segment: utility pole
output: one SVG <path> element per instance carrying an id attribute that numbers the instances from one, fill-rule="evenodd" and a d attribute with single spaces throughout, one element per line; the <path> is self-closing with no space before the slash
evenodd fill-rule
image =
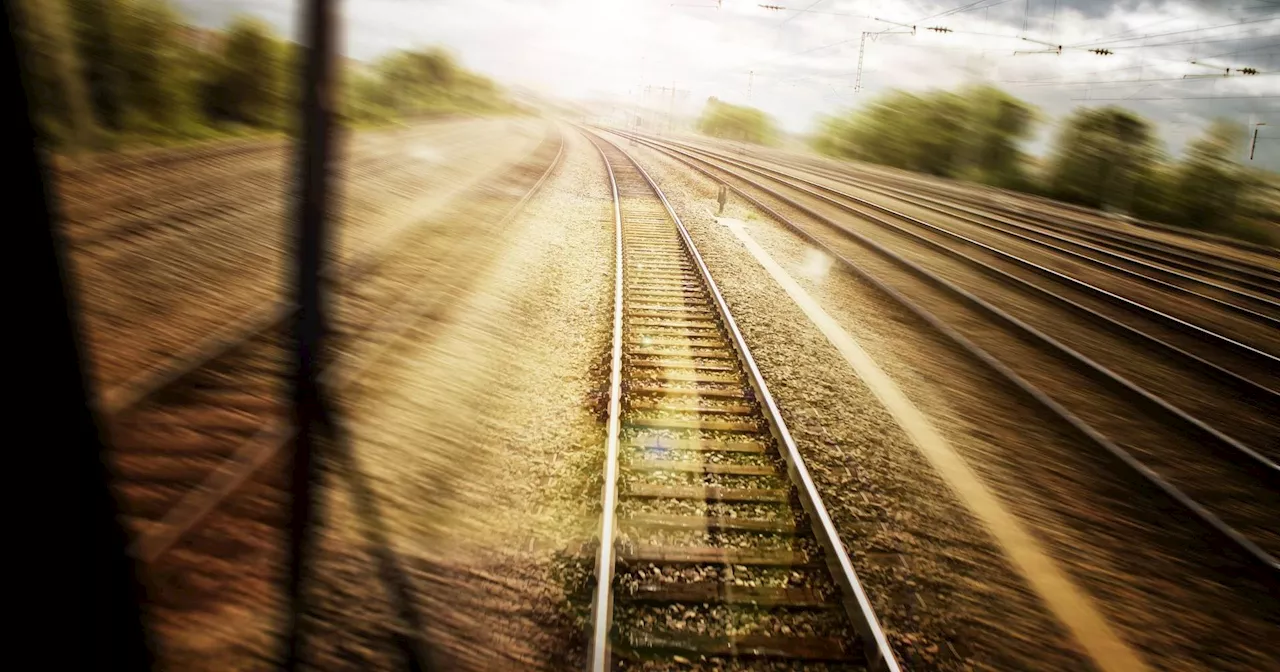
<path id="1" fill-rule="evenodd" d="M 667 128 L 669 135 L 673 129 L 673 120 L 674 102 L 676 90 L 674 79 L 673 81 L 670 92 L 669 106 L 667 118 Z"/>
<path id="2" fill-rule="evenodd" d="M 1259 126 L 1267 125 L 1266 122 L 1258 122 L 1254 124 L 1253 135 L 1250 149 L 1249 160 L 1253 162 L 1259 131 Z"/>
<path id="3" fill-rule="evenodd" d="M 863 62 L 865 51 L 865 44 L 868 32 L 864 31 L 861 34 L 858 60 L 854 88 L 855 93 L 859 92 L 861 87 L 861 82 L 863 67 Z"/>
<path id="4" fill-rule="evenodd" d="M 748 103 L 752 102 L 752 96 L 753 78 L 754 72 L 749 70 L 748 95 Z"/>

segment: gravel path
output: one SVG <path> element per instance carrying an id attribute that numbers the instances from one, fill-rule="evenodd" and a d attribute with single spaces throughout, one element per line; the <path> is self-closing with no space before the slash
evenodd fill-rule
<path id="1" fill-rule="evenodd" d="M 1205 549 L 1199 530 L 1184 525 L 1176 513 L 1165 516 L 1149 512 L 1163 503 L 1109 473 L 1116 468 L 1089 453 L 1031 406 L 898 310 L 771 223 L 750 224 L 751 233 L 870 352 L 1070 573 L 1101 602 L 1115 626 L 1153 662 L 1168 668 L 1249 669 L 1274 656 L 1263 632 L 1277 622 L 1274 609 L 1250 600 L 1246 581 L 1236 582 L 1213 568 L 1213 558 L 1187 549 Z M 906 566 L 893 578 L 864 558 L 855 559 L 879 606 L 887 627 L 898 636 L 913 634 L 914 619 L 902 615 L 900 591 L 910 579 L 925 588 L 924 622 L 937 618 L 958 626 L 920 629 L 927 643 L 950 642 L 966 662 L 1006 669 L 1060 669 L 1084 664 L 1023 585 L 1013 577 L 984 534 L 946 492 L 881 413 L 843 363 L 754 264 L 731 234 L 711 221 L 715 191 L 706 180 L 647 150 L 641 152 L 708 256 L 774 390 L 851 548 L 868 546 L 858 535 L 869 520 L 887 524 L 893 549 L 908 549 Z M 734 205 L 726 215 L 750 220 L 753 214 Z M 947 602 L 929 604 L 935 589 Z M 908 644 L 906 658 L 917 652 Z"/>
<path id="2" fill-rule="evenodd" d="M 401 559 L 413 567 L 415 585 L 441 669 L 573 669 L 581 666 L 585 615 L 568 598 L 584 577 L 564 572 L 563 549 L 589 535 L 597 523 L 600 453 L 604 429 L 597 410 L 604 353 L 608 350 L 613 262 L 611 209 L 603 169 L 595 152 L 582 138 L 566 128 L 566 162 L 507 233 L 492 269 L 454 312 L 396 353 L 348 400 L 360 458 L 381 501 Z M 369 594 L 345 584 L 352 576 L 370 574 L 369 563 L 351 550 L 355 528 L 341 503 L 321 590 L 338 605 L 363 603 Z M 350 651 L 377 651 L 377 641 L 361 641 L 376 629 L 376 613 L 369 612 L 369 623 L 352 623 L 337 606 L 323 645 L 337 663 L 328 669 L 383 669 L 375 656 L 348 657 Z"/>
<path id="3" fill-rule="evenodd" d="M 547 274 L 557 249 L 534 236 L 549 221 L 564 238 L 564 229 L 581 222 L 553 217 L 556 184 L 565 185 L 567 167 L 562 165 L 522 216 L 506 227 L 507 238 L 482 226 L 497 221 L 512 201 L 492 200 L 492 184 L 465 199 L 473 208 L 451 208 L 422 222 L 437 233 L 436 247 L 462 249 L 446 259 L 434 259 L 429 250 L 413 255 L 455 300 L 448 309 L 430 312 L 395 357 L 381 362 L 370 377 L 381 388 L 360 390 L 348 400 L 356 412 L 351 417 L 363 458 L 366 416 L 396 410 L 406 394 L 416 400 L 417 388 L 397 389 L 398 375 L 409 368 L 435 383 L 438 395 L 452 395 L 461 375 L 474 390 L 493 389 L 494 372 L 480 367 L 505 365 L 504 374 L 521 369 L 507 361 L 515 349 L 488 350 L 471 347 L 480 343 L 508 345 L 515 336 L 505 329 L 520 325 L 514 305 L 525 296 L 522 281 Z M 261 479 L 221 507 L 199 531 L 182 541 L 151 579 L 152 624 L 159 635 L 164 661 L 176 669 L 269 669 L 276 652 L 271 649 L 279 626 L 280 548 L 282 493 L 278 467 L 266 469 Z M 317 627 L 343 633 L 316 639 L 326 669 L 347 666 L 368 670 L 363 660 L 387 662 L 385 629 L 397 621 L 387 615 L 369 558 L 361 552 L 346 506 L 344 481 L 331 480 L 325 494 L 331 525 L 324 538 L 325 552 L 319 564 L 324 583 Z M 527 587 L 519 595 L 503 593 L 502 581 L 490 581 L 466 594 L 436 586 L 463 576 L 517 576 L 520 566 L 488 575 L 483 566 L 455 566 L 452 557 L 413 557 L 407 564 L 428 594 L 458 596 L 458 604 L 426 606 L 425 613 L 441 611 L 465 617 L 477 610 L 460 600 L 485 603 L 484 589 L 507 595 L 506 606 L 520 605 L 549 624 L 559 615 L 538 610 L 551 602 L 526 599 Z M 399 510 L 402 501 L 424 499 L 461 507 L 450 498 L 451 487 L 437 492 L 437 473 L 410 472 L 428 482 L 399 481 L 392 510 Z M 453 408 L 419 410 L 424 411 L 407 420 L 396 418 L 401 425 L 430 433 L 464 411 Z M 443 340 L 436 358 L 413 359 L 412 347 L 429 347 L 437 333 Z M 408 456 L 430 441 L 411 434 L 396 448 Z M 441 359 L 473 357 L 475 367 L 441 368 Z M 386 427 L 384 416 L 375 419 L 374 431 Z M 536 306 L 564 314 L 564 306 L 547 307 Z M 582 306 L 582 296 L 563 299 Z M 385 669 L 388 665 L 370 661 L 369 666 Z M 582 273 L 571 264 L 564 273 Z M 542 285 L 529 283 L 535 295 Z M 557 240 L 567 250 L 571 241 Z M 437 401 L 424 394 L 425 404 Z M 462 554 L 472 549 L 458 545 Z"/>

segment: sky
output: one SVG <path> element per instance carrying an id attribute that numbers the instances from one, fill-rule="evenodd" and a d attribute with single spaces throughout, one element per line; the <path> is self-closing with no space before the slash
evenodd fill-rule
<path id="1" fill-rule="evenodd" d="M 1156 122 L 1168 150 L 1174 154 L 1215 117 L 1226 117 L 1259 132 L 1254 165 L 1280 171 L 1280 0 L 761 0 L 437 0 L 348 0 L 338 3 L 344 20 L 344 51 L 352 58 L 369 61 L 393 49 L 442 44 L 464 64 L 507 85 L 520 86 L 558 97 L 640 101 L 647 94 L 650 105 L 673 106 L 678 113 L 696 114 L 709 96 L 761 108 L 791 132 L 806 132 L 824 115 L 863 105 L 889 89 L 953 88 L 975 81 L 992 83 L 1039 107 L 1044 123 L 1029 150 L 1036 154 L 1048 145 L 1054 123 L 1080 106 L 1123 105 Z M 237 12 L 257 15 L 292 36 L 298 12 L 297 0 L 181 0 L 187 14 L 203 25 L 219 26 Z M 864 66 L 859 89 L 855 90 L 860 50 Z M 1258 69 L 1257 76 L 1235 73 L 1245 66 Z M 1111 54 L 1090 53 L 1089 48 L 1109 49 Z"/>

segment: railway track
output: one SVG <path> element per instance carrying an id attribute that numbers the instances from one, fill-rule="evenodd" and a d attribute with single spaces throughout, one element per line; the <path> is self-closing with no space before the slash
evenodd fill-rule
<path id="1" fill-rule="evenodd" d="M 184 230 L 167 229 L 150 238 L 139 238 L 93 249 L 78 250 L 73 259 L 78 273 L 87 280 L 84 288 L 87 332 L 97 363 L 95 370 L 108 407 L 123 388 L 132 385 L 138 370 L 159 364 L 160 358 L 179 360 L 214 327 L 239 320 L 273 299 L 280 290 L 280 252 L 289 246 L 287 231 L 277 224 L 286 218 L 287 190 L 278 182 L 275 189 L 244 189 L 206 220 L 190 215 Z M 453 141 L 451 150 L 431 160 L 448 162 L 425 170 L 423 165 L 381 154 L 377 160 L 397 164 L 393 172 L 379 176 L 350 169 L 336 187 L 341 193 L 340 210 L 335 212 L 334 273 L 357 273 L 361 259 L 377 258 L 370 253 L 477 184 L 520 157 L 539 140 L 540 130 L 522 125 L 516 132 L 480 142 L 487 151 L 471 154 L 466 138 Z M 515 147 L 495 145 L 509 136 Z M 399 153 L 412 154 L 414 146 L 400 148 Z"/>
<path id="2" fill-rule="evenodd" d="M 68 209 L 65 229 L 70 243 L 79 248 L 113 247 L 127 250 L 138 244 L 170 241 L 181 234 L 206 228 L 211 221 L 227 222 L 263 214 L 281 207 L 287 196 L 286 168 L 287 156 L 281 151 L 248 152 L 237 161 L 237 155 L 224 156 L 216 165 L 201 164 L 195 171 L 189 167 L 175 176 L 162 178 L 159 184 L 149 183 L 136 190 L 123 189 L 115 196 L 99 199 L 81 207 Z M 349 199 L 358 199 L 369 184 L 399 192 L 404 188 L 384 182 L 393 181 L 417 162 L 414 157 L 403 151 L 403 144 L 431 135 L 431 128 L 373 141 L 358 141 L 340 165 L 339 179 L 346 187 Z M 464 138 L 446 143 L 445 149 L 468 144 Z"/>
<path id="3" fill-rule="evenodd" d="M 682 223 L 648 175 L 618 146 L 588 132 L 605 162 L 613 189 L 617 240 L 611 386 L 601 533 L 593 595 L 589 669 L 659 669 L 696 660 L 731 669 L 771 669 L 780 662 L 806 669 L 898 669 L 892 652 L 816 490 L 729 310 Z"/>
<path id="4" fill-rule="evenodd" d="M 1011 220 L 995 218 L 972 211 L 956 214 L 956 206 L 924 200 L 879 187 L 869 188 L 859 181 L 857 189 L 883 193 L 922 211 L 943 214 L 947 219 L 936 225 L 840 189 L 838 176 L 835 186 L 707 150 L 691 149 L 702 156 L 730 163 L 771 180 L 775 178 L 899 220 L 941 232 L 954 240 L 1002 253 L 1010 260 L 1043 276 L 1048 268 L 1059 277 L 1123 313 L 1136 313 L 1162 327 L 1182 332 L 1186 337 L 1203 341 L 1217 349 L 1235 349 L 1248 359 L 1245 369 L 1261 364 L 1273 368 L 1280 364 L 1273 335 L 1280 329 L 1280 304 L 1260 295 L 1239 292 L 1221 284 L 1216 286 L 1234 297 L 1229 301 L 1155 277 L 1160 271 L 1148 266 L 1139 271 L 1124 267 L 1121 262 L 1097 258 L 1110 254 L 1098 247 L 1089 247 L 1090 254 L 1077 250 L 1081 245 L 1044 228 L 1016 224 Z M 1079 278 L 1084 269 L 1090 270 L 1088 282 Z M 1194 278 L 1183 275 L 1185 282 L 1194 282 Z M 1272 290 L 1280 291 L 1280 282 Z"/>
<path id="5" fill-rule="evenodd" d="M 905 249 L 901 240 L 891 247 L 882 238 L 854 231 L 841 222 L 849 211 L 834 215 L 814 194 L 787 190 L 785 180 L 768 181 L 724 161 L 717 161 L 638 137 L 640 141 L 729 188 L 913 312 L 1073 428 L 1083 439 L 1107 452 L 1143 484 L 1150 486 L 1217 535 L 1227 552 L 1273 583 L 1280 574 L 1280 534 L 1273 513 L 1279 506 L 1276 461 L 1218 431 L 1168 402 L 1059 340 L 1060 315 L 1039 329 L 1004 300 L 990 298 L 1012 288 L 997 287 L 1010 279 L 971 285 L 974 273 L 930 262 L 940 248 L 930 239 L 917 239 L 915 249 Z M 1258 411 L 1237 413 L 1236 417 L 1254 417 L 1273 424 L 1261 405 Z M 976 286 L 987 287 L 988 292 L 973 292 Z M 1137 356 L 1127 349 L 1120 357 Z"/>
<path id="6" fill-rule="evenodd" d="M 282 527 L 288 509 L 283 447 L 290 436 L 284 402 L 289 360 L 286 332 L 290 311 L 274 308 L 232 327 L 195 354 L 116 399 L 107 419 L 114 483 L 133 541 L 132 552 L 146 565 L 155 566 L 220 507 L 231 518 L 218 524 L 222 539 L 201 541 L 200 552 L 225 560 L 248 551 Z M 504 229 L 561 163 L 563 147 L 559 136 L 546 138 L 528 157 L 470 194 L 462 210 L 451 215 L 457 226 L 475 232 L 440 245 L 433 239 L 438 230 L 423 226 L 405 233 L 370 252 L 330 286 L 334 295 L 333 353 L 324 375 L 331 392 L 341 392 L 399 341 L 408 328 L 424 318 L 439 318 L 460 293 L 454 285 L 464 285 L 495 248 L 481 240 Z M 188 582 L 175 591 L 207 593 L 209 580 L 197 582 L 165 571 L 160 583 Z M 461 273 L 446 283 L 437 270 L 446 262 Z M 187 573 L 199 573 L 205 569 L 197 562 Z"/>
<path id="7" fill-rule="evenodd" d="M 1249 412 L 1241 417 L 1220 418 L 1220 422 L 1231 427 L 1254 427 L 1258 430 L 1249 436 L 1255 444 L 1267 446 L 1278 428 L 1257 425 L 1269 403 L 1280 403 L 1280 358 L 1269 352 L 1183 320 L 1045 265 L 951 230 L 812 182 L 714 154 L 694 152 L 697 156 L 746 173 L 763 177 L 812 202 L 836 219 L 852 214 L 901 235 L 883 240 L 896 245 L 900 239 L 924 243 L 954 259 L 958 259 L 1009 286 L 1019 288 L 1039 299 L 1047 299 L 1079 318 L 1085 319 L 1121 338 L 1140 342 L 1161 359 L 1150 363 L 1161 365 L 1165 359 L 1185 363 L 1208 380 L 1209 390 L 1168 388 L 1195 404 L 1205 397 L 1198 392 L 1221 392 L 1231 403 L 1244 402 Z M 658 142 L 668 149 L 685 150 Z"/>
<path id="8" fill-rule="evenodd" d="M 1212 256 L 1184 245 L 1108 230 L 1116 221 L 1095 210 L 1025 194 L 1008 194 L 990 187 L 977 187 L 984 193 L 973 193 L 973 189 L 959 189 L 909 175 L 898 179 L 875 174 L 868 171 L 837 170 L 822 161 L 790 158 L 767 160 L 773 163 L 836 179 L 854 186 L 868 186 L 893 192 L 965 204 L 981 211 L 1038 225 L 1059 236 L 1088 242 L 1088 247 L 1101 248 L 1226 282 L 1237 282 L 1274 298 L 1280 290 L 1280 274 L 1274 265 L 1258 257 L 1279 257 L 1279 250 L 1230 238 L 1136 220 L 1124 220 L 1135 226 L 1172 235 L 1199 239 L 1235 248 L 1245 253 L 1245 258 Z M 1000 197 L 1010 197 L 1019 204 L 1001 202 Z M 903 181 L 913 186 L 904 190 Z"/>
<path id="9" fill-rule="evenodd" d="M 1043 213 L 1028 210 L 1014 213 L 972 196 L 952 197 L 951 193 L 924 191 L 918 193 L 883 182 L 820 168 L 799 167 L 809 174 L 843 185 L 886 196 L 1016 240 L 1024 241 L 1121 277 L 1137 279 L 1151 286 L 1225 309 L 1274 327 L 1280 326 L 1280 304 L 1275 300 L 1280 294 L 1280 274 L 1264 269 L 1236 269 L 1227 261 L 1202 255 L 1194 257 L 1195 261 L 1152 250 L 1146 242 L 1133 236 L 1065 223 L 1050 218 Z"/>

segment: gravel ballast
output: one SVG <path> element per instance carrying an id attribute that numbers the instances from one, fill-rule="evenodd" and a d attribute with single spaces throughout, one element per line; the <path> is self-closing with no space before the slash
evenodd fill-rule
<path id="1" fill-rule="evenodd" d="M 982 664 L 1002 669 L 1068 669 L 1088 664 L 1002 559 L 987 535 L 939 482 L 840 359 L 727 230 L 713 221 L 715 185 L 649 150 L 637 151 L 684 218 L 725 292 L 854 556 L 856 565 L 904 657 L 930 668 Z M 1149 508 L 1165 505 L 1109 474 L 1117 467 L 1081 449 L 1078 439 L 1063 435 L 1045 416 L 914 320 L 770 222 L 750 221 L 749 232 L 866 348 L 1056 558 L 1099 602 L 1118 630 L 1150 660 L 1171 668 L 1218 666 L 1231 659 L 1265 665 L 1268 609 L 1250 603 L 1238 584 L 1219 585 L 1205 555 L 1179 552 L 1179 548 L 1204 548 L 1200 531 L 1173 512 L 1164 515 Z M 758 217 L 732 200 L 726 216 L 749 220 Z M 910 595 L 904 588 L 914 588 L 926 599 L 909 613 Z M 937 644 L 948 654 L 955 654 L 930 660 L 921 655 Z M 876 545 L 908 553 L 882 555 Z"/>
<path id="2" fill-rule="evenodd" d="M 413 583 L 441 669 L 569 669 L 581 667 L 583 616 L 569 601 L 575 583 L 561 574 L 563 549 L 591 534 L 597 524 L 603 425 L 597 413 L 601 356 L 608 351 L 612 306 L 613 236 L 611 205 L 603 168 L 593 147 L 567 127 L 565 163 L 505 233 L 492 268 L 451 314 L 389 357 L 349 400 L 357 453 L 379 498 L 400 559 L 414 567 Z M 339 571 L 322 580 L 322 592 L 342 601 L 365 599 L 344 586 L 344 576 L 373 570 L 348 548 L 329 557 Z M 357 538 L 344 509 L 331 546 L 345 548 Z M 335 618 L 325 626 L 337 639 L 350 639 L 348 619 Z M 378 668 L 376 658 L 351 663 L 349 670 Z M 353 648 L 377 648 L 371 642 Z"/>
<path id="3" fill-rule="evenodd" d="M 162 368 L 221 327 L 239 321 L 283 298 L 289 193 L 282 160 L 266 154 L 205 171 L 173 171 L 187 176 L 178 191 L 146 188 L 151 182 L 166 183 L 165 170 L 150 178 L 140 177 L 129 218 L 109 225 L 132 234 L 114 234 L 94 244 L 76 244 L 74 233 L 83 222 L 73 218 L 62 225 L 72 240 L 68 255 L 82 309 L 85 336 L 100 392 L 109 398 L 113 389 L 152 366 Z M 495 169 L 518 160 L 537 145 L 543 134 L 543 124 L 536 120 L 492 119 L 447 126 L 441 134 L 419 130 L 392 144 L 378 132 L 355 133 L 342 150 L 345 168 L 338 174 L 334 240 L 335 256 L 346 261 L 387 241 L 394 231 L 447 205 L 449 200 Z M 89 213 L 93 209 L 73 208 L 68 211 Z"/>

